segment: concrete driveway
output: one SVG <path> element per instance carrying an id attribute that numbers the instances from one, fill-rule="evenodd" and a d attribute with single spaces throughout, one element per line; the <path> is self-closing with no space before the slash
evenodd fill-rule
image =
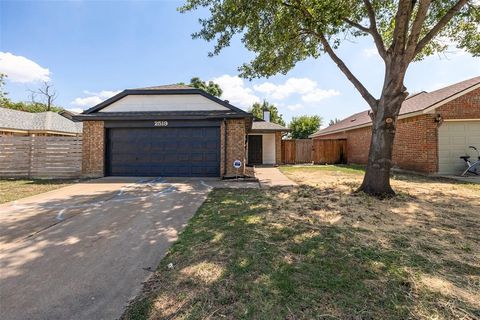
<path id="1" fill-rule="evenodd" d="M 174 179 L 104 178 L 63 188 L 0 206 L 0 313 L 2 319 L 114 319 L 121 315 L 128 301 L 138 293 L 143 283 L 156 267 L 173 241 L 204 200 L 211 188 L 220 181 L 204 179 Z"/>

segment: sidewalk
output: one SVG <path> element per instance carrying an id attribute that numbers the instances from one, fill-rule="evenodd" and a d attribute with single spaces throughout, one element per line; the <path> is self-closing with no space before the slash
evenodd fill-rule
<path id="1" fill-rule="evenodd" d="M 266 188 L 276 186 L 296 186 L 297 184 L 285 176 L 278 168 L 274 167 L 255 167 L 255 175 L 258 179 L 261 187 Z"/>

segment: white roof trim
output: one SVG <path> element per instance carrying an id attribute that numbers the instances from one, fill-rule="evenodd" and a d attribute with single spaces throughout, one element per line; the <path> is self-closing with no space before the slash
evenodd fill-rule
<path id="1" fill-rule="evenodd" d="M 442 121 L 447 122 L 462 122 L 469 121 L 471 122 L 480 121 L 480 118 L 476 119 L 445 119 Z"/>

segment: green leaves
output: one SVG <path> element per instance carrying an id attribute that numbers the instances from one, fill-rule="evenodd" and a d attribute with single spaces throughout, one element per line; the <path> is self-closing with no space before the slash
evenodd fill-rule
<path id="1" fill-rule="evenodd" d="M 196 10 L 203 7 L 209 9 L 210 17 L 200 20 L 201 30 L 192 36 L 209 41 L 216 41 L 211 55 L 219 54 L 223 48 L 229 46 L 233 37 L 238 34 L 247 49 L 256 53 L 252 61 L 242 64 L 239 68 L 241 75 L 246 78 L 267 77 L 280 73 L 285 74 L 299 62 L 310 57 L 317 58 L 323 53 L 324 47 L 319 40 L 320 34 L 325 37 L 333 48 L 337 48 L 344 40 L 376 33 L 380 36 L 375 40 L 382 43 L 386 49 L 397 47 L 396 54 L 406 54 L 407 39 L 416 32 L 413 28 L 420 4 L 426 1 L 413 1 L 412 5 L 400 6 L 404 1 L 384 0 L 265 0 L 261 1 L 241 0 L 189 0 L 178 10 L 185 12 Z M 480 55 L 479 4 L 472 0 L 445 0 L 443 1 L 431 1 L 420 29 L 419 42 L 432 30 L 436 31 L 433 38 L 427 37 L 421 51 L 413 57 L 406 59 L 407 66 L 413 59 L 420 60 L 425 56 L 444 51 L 453 43 L 475 55 Z M 396 36 L 393 31 L 400 17 L 408 19 L 407 30 Z M 438 31 L 435 29 L 452 8 L 459 4 L 460 9 Z M 374 26 L 368 9 L 370 5 L 374 16 Z M 464 6 L 461 1 L 467 2 Z"/>
<path id="2" fill-rule="evenodd" d="M 220 86 L 212 81 L 206 82 L 207 81 L 203 81 L 198 77 L 193 77 L 190 81 L 189 86 L 196 88 L 201 89 L 214 96 L 219 97 L 222 95 L 223 91 Z"/>
<path id="3" fill-rule="evenodd" d="M 312 134 L 319 130 L 322 123 L 322 118 L 316 115 L 312 116 L 308 116 L 304 115 L 306 116 L 293 117 L 289 125 L 290 130 L 291 130 L 290 134 L 293 139 L 306 139 Z"/>
<path id="4" fill-rule="evenodd" d="M 267 102 L 268 101 L 263 101 L 263 103 L 254 103 L 249 111 L 249 112 L 253 114 L 256 118 L 263 119 L 263 111 L 267 109 L 270 113 L 270 122 L 278 124 L 284 126 L 286 126 L 285 121 L 284 121 L 282 116 L 274 105 Z"/>

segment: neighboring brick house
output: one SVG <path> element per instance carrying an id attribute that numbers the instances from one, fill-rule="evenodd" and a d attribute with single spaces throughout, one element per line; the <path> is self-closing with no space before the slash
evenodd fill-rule
<path id="1" fill-rule="evenodd" d="M 0 136 L 30 136 L 34 135 L 39 136 L 80 136 L 82 133 L 82 123 L 73 121 L 57 113 L 49 111 L 37 113 L 32 113 L 0 107 Z"/>
<path id="2" fill-rule="evenodd" d="M 248 147 L 248 135 L 257 121 L 253 122 L 253 115 L 235 107 L 228 102 L 217 98 L 202 90 L 182 85 L 169 85 L 126 90 L 73 118 L 84 122 L 83 142 L 83 156 L 82 171 L 84 176 L 99 177 L 108 175 L 121 176 L 161 176 L 226 177 L 244 174 Z M 235 160 L 241 160 L 241 167 L 237 170 L 233 165 Z M 273 140 L 274 149 L 280 143 Z"/>
<path id="3" fill-rule="evenodd" d="M 431 92 L 422 92 L 409 96 L 403 104 L 399 115 L 394 143 L 393 156 L 394 166 L 403 169 L 430 174 L 459 174 L 465 165 L 459 156 L 467 154 L 473 157 L 477 157 L 468 146 L 474 145 L 480 148 L 480 76 Z M 312 139 L 347 139 L 347 163 L 367 164 L 368 156 L 371 133 L 371 121 L 368 110 L 351 116 L 312 135 Z"/>

